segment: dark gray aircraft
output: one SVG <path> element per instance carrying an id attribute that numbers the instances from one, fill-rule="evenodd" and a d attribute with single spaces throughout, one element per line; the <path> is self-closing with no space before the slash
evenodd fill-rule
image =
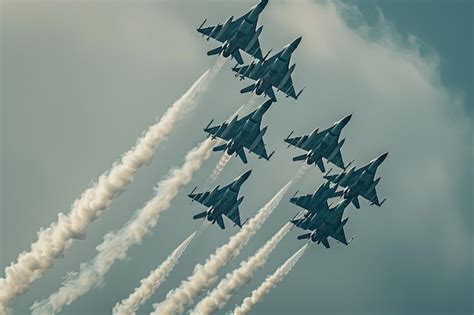
<path id="1" fill-rule="evenodd" d="M 296 64 L 294 64 L 290 67 L 290 60 L 293 53 L 296 49 L 301 41 L 302 37 L 299 37 L 276 54 L 268 59 L 267 58 L 270 52 L 262 59 L 253 62 L 249 65 L 240 66 L 236 66 L 232 69 L 236 74 L 236 76 L 240 76 L 241 80 L 245 78 L 249 78 L 256 81 L 255 83 L 241 90 L 241 93 L 255 92 L 258 95 L 264 94 L 269 96 L 274 101 L 276 101 L 276 97 L 272 87 L 278 88 L 276 89 L 285 93 L 287 97 L 291 96 L 292 98 L 297 99 L 303 90 L 300 91 L 296 94 L 291 76 L 295 68 Z"/>
<path id="2" fill-rule="evenodd" d="M 342 196 L 343 192 L 341 191 L 337 192 L 338 184 L 333 187 L 330 186 L 330 182 L 329 181 L 323 184 L 312 194 L 296 196 L 297 192 L 290 200 L 290 202 L 306 210 L 307 210 L 303 218 L 307 218 L 319 212 L 320 209 L 323 209 L 328 207 L 327 203 L 329 199 Z"/>
<path id="3" fill-rule="evenodd" d="M 358 196 L 361 196 L 369 201 L 371 205 L 376 205 L 380 207 L 385 201 L 379 202 L 376 190 L 376 187 L 380 180 L 380 177 L 374 180 L 377 169 L 386 158 L 389 153 L 384 153 L 372 161 L 367 165 L 357 170 L 355 166 L 348 171 L 335 175 L 325 175 L 324 178 L 345 188 L 343 195 L 344 198 L 352 202 L 358 210 L 360 207 Z"/>
<path id="4" fill-rule="evenodd" d="M 274 151 L 269 155 L 267 155 L 263 138 L 264 135 L 267 130 L 267 126 L 260 130 L 262 118 L 265 112 L 270 108 L 272 101 L 268 100 L 253 112 L 238 120 L 238 115 L 235 116 L 230 123 L 224 122 L 223 124 L 212 127 L 210 127 L 213 121 L 203 130 L 215 139 L 216 137 L 227 141 L 227 143 L 214 147 L 212 151 L 224 151 L 229 155 L 233 155 L 234 153 L 239 156 L 244 163 L 247 163 L 247 158 L 244 151 L 244 148 L 248 149 L 250 153 L 254 153 L 260 157 L 269 160 L 274 153 Z"/>
<path id="5" fill-rule="evenodd" d="M 331 127 L 318 133 L 318 129 L 314 130 L 310 135 L 305 135 L 303 136 L 290 138 L 293 133 L 293 130 L 290 134 L 284 141 L 288 143 L 290 148 L 291 144 L 308 152 L 308 153 L 293 158 L 294 161 L 298 161 L 305 160 L 308 165 L 314 164 L 318 166 L 321 171 L 325 173 L 325 167 L 322 159 L 324 158 L 338 167 L 345 169 L 347 166 L 344 165 L 341 152 L 341 148 L 345 141 L 343 138 L 339 143 L 339 138 L 342 130 L 351 119 L 352 115 L 348 115 L 341 120 L 337 122 Z"/>
<path id="6" fill-rule="evenodd" d="M 193 216 L 193 219 L 208 218 L 206 219 L 214 224 L 216 222 L 223 230 L 225 227 L 222 215 L 226 216 L 236 225 L 242 227 L 239 210 L 239 206 L 245 197 L 238 198 L 239 192 L 242 185 L 248 178 L 251 173 L 251 169 L 245 173 L 226 186 L 221 188 L 217 186 L 211 191 L 200 193 L 194 193 L 195 189 L 187 196 L 193 199 L 192 200 L 204 205 L 209 209 L 205 211 Z"/>
<path id="7" fill-rule="evenodd" d="M 322 243 L 326 248 L 330 248 L 328 237 L 331 237 L 341 243 L 347 245 L 349 244 L 351 240 L 347 241 L 344 230 L 344 226 L 347 222 L 348 218 L 341 220 L 346 207 L 350 204 L 350 201 L 344 199 L 333 208 L 330 208 L 326 205 L 325 207 L 321 208 L 319 212 L 311 217 L 291 220 L 292 223 L 305 230 L 310 230 L 312 232 L 298 236 L 298 239 L 309 239 L 318 244 Z"/>
<path id="8" fill-rule="evenodd" d="M 213 38 L 222 43 L 223 45 L 207 52 L 207 55 L 214 55 L 221 54 L 226 58 L 230 56 L 240 64 L 243 64 L 243 60 L 240 52 L 241 49 L 257 59 L 262 59 L 263 57 L 258 38 L 263 29 L 263 25 L 256 29 L 259 16 L 268 3 L 268 0 L 262 0 L 248 12 L 246 14 L 234 21 L 232 16 L 223 24 L 203 28 L 206 21 L 196 30 L 204 36 L 207 36 L 207 40 Z"/>

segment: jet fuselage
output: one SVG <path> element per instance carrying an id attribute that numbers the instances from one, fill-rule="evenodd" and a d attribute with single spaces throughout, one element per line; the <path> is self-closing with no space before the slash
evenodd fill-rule
<path id="1" fill-rule="evenodd" d="M 257 31 L 255 29 L 258 22 L 259 16 L 269 1 L 262 1 L 252 8 L 247 16 L 246 16 L 238 27 L 234 34 L 225 44 L 222 51 L 222 55 L 226 58 L 233 55 L 237 50 L 241 49 L 245 49 L 248 44 L 257 39 L 261 31 L 260 27 Z"/>
<path id="2" fill-rule="evenodd" d="M 266 72 L 260 75 L 260 79 L 256 83 L 255 92 L 258 96 L 264 93 L 270 94 L 266 92 L 273 87 L 271 86 L 279 86 L 282 80 L 285 80 L 286 74 L 290 74 L 294 70 L 294 66 L 288 69 L 289 60 L 301 41 L 301 36 L 291 43 L 283 48 L 277 55 L 278 57 L 271 64 Z"/>

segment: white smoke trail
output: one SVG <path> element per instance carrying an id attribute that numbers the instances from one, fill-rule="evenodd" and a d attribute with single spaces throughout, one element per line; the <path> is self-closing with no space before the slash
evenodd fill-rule
<path id="1" fill-rule="evenodd" d="M 94 259 L 81 265 L 79 273 L 74 273 L 69 276 L 60 289 L 41 302 L 36 302 L 31 306 L 32 314 L 53 314 L 59 311 L 66 305 L 70 304 L 93 288 L 99 285 L 103 281 L 103 277 L 117 259 L 126 259 L 127 250 L 133 245 L 140 243 L 142 239 L 157 223 L 162 212 L 170 207 L 171 202 L 178 193 L 181 187 L 189 182 L 194 174 L 210 156 L 210 152 L 215 141 L 208 139 L 187 153 L 184 164 L 178 168 L 170 170 L 166 178 L 159 182 L 155 196 L 141 209 L 137 211 L 132 219 L 116 232 L 111 232 L 104 236 L 104 241 L 95 249 L 99 252 Z"/>
<path id="2" fill-rule="evenodd" d="M 83 192 L 81 196 L 72 205 L 69 214 L 59 213 L 57 222 L 52 223 L 49 227 L 38 232 L 38 240 L 32 244 L 29 251 L 20 253 L 16 261 L 9 266 L 5 268 L 5 277 L 0 279 L 0 310 L 6 308 L 7 304 L 19 294 L 25 291 L 32 282 L 42 276 L 46 270 L 52 267 L 53 259 L 62 256 L 64 251 L 72 245 L 74 239 L 84 238 L 85 229 L 90 223 L 98 218 L 103 210 L 107 208 L 114 197 L 118 195 L 132 180 L 133 176 L 140 167 L 150 162 L 156 147 L 169 135 L 178 119 L 197 101 L 197 97 L 205 90 L 209 82 L 223 66 L 223 62 L 220 58 L 213 67 L 202 75 L 181 98 L 173 104 L 156 124 L 152 125 L 144 135 L 138 139 L 135 147 L 123 155 L 120 161 L 114 165 L 110 171 L 99 177 L 98 182 Z"/>
<path id="3" fill-rule="evenodd" d="M 181 243 L 167 258 L 161 265 L 150 273 L 148 277 L 141 280 L 140 282 L 140 286 L 135 289 L 133 293 L 119 303 L 116 304 L 113 310 L 113 314 L 120 315 L 135 314 L 139 307 L 144 304 L 166 279 L 177 263 L 180 257 L 194 238 L 197 232 L 193 232 L 190 236 Z"/>
<path id="4" fill-rule="evenodd" d="M 255 255 L 246 260 L 241 263 L 239 268 L 235 269 L 232 273 L 228 273 L 226 277 L 218 284 L 216 288 L 197 304 L 191 314 L 201 315 L 213 313 L 225 306 L 232 296 L 234 292 L 249 281 L 253 275 L 253 273 L 265 264 L 269 256 L 283 238 L 292 228 L 292 224 L 288 222 L 262 247 L 257 251 Z"/>
<path id="5" fill-rule="evenodd" d="M 225 152 L 224 153 L 218 162 L 210 176 L 210 182 L 212 182 L 216 180 L 220 174 L 224 169 L 232 157 L 233 156 L 229 155 Z"/>
<path id="6" fill-rule="evenodd" d="M 169 292 L 166 298 L 162 303 L 154 305 L 155 310 L 152 314 L 166 315 L 184 312 L 184 307 L 188 304 L 192 303 L 194 298 L 200 293 L 214 283 L 217 279 L 218 272 L 234 257 L 238 255 L 240 251 L 256 233 L 280 202 L 282 198 L 291 185 L 294 180 L 290 180 L 265 206 L 261 208 L 255 216 L 246 224 L 244 224 L 240 231 L 233 235 L 227 243 L 217 249 L 214 254 L 210 255 L 204 265 L 196 265 L 193 274 L 186 280 L 181 283 L 180 287 Z"/>
<path id="7" fill-rule="evenodd" d="M 263 299 L 270 291 L 272 289 L 277 286 L 292 269 L 298 261 L 303 255 L 308 246 L 308 243 L 300 249 L 292 256 L 270 276 L 256 289 L 252 293 L 250 297 L 245 298 L 242 304 L 234 309 L 233 314 L 236 315 L 242 315 L 246 314 L 251 311 L 254 306 L 263 300 Z"/>

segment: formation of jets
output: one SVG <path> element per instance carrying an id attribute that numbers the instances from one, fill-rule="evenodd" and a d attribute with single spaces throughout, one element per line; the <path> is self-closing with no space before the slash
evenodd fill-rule
<path id="1" fill-rule="evenodd" d="M 241 80 L 248 78 L 255 82 L 241 90 L 241 93 L 252 93 L 270 98 L 255 110 L 240 119 L 237 114 L 228 122 L 212 126 L 213 119 L 204 130 L 213 139 L 219 138 L 221 142 L 212 149 L 216 152 L 221 150 L 230 156 L 238 156 L 245 165 L 248 161 L 245 150 L 256 155 L 261 159 L 270 160 L 275 151 L 268 155 L 263 137 L 267 131 L 268 126 L 261 127 L 263 116 L 276 100 L 275 89 L 296 100 L 301 94 L 303 89 L 296 93 L 292 77 L 296 64 L 291 65 L 291 57 L 301 42 L 302 37 L 297 38 L 274 55 L 269 57 L 271 50 L 263 57 L 259 39 L 264 26 L 258 26 L 258 20 L 269 0 L 262 0 L 244 15 L 236 19 L 232 15 L 226 22 L 204 28 L 206 21 L 196 30 L 208 39 L 213 38 L 219 42 L 220 46 L 207 52 L 208 56 L 217 55 L 236 60 L 237 64 L 232 69 Z M 285 140 L 289 147 L 293 146 L 305 152 L 294 157 L 292 161 L 303 161 L 307 164 L 317 166 L 326 181 L 311 194 L 297 196 L 298 192 L 290 199 L 291 203 L 302 209 L 290 222 L 307 232 L 297 237 L 330 247 L 328 239 L 330 237 L 343 244 L 348 245 L 352 239 L 347 240 L 344 228 L 349 219 L 343 215 L 347 207 L 351 204 L 360 209 L 359 195 L 371 204 L 381 207 L 385 199 L 380 202 L 376 190 L 381 177 L 375 178 L 377 169 L 387 157 L 388 153 L 383 154 L 358 169 L 354 166 L 348 169 L 354 161 L 345 164 L 341 150 L 346 139 L 340 139 L 343 130 L 352 118 L 351 114 L 344 117 L 325 130 L 316 129 L 307 135 L 292 137 L 293 130 Z M 195 189 L 189 194 L 189 198 L 205 206 L 207 210 L 195 215 L 194 219 L 206 219 L 212 223 L 217 223 L 223 230 L 225 226 L 223 215 L 231 220 L 233 224 L 242 227 L 239 207 L 244 197 L 239 197 L 240 186 L 249 178 L 252 171 L 248 171 L 221 189 L 219 185 L 212 190 L 201 193 L 194 193 Z M 342 170 L 339 174 L 330 174 L 332 169 L 326 172 L 325 161 Z M 240 51 L 246 52 L 254 61 L 245 65 Z M 329 201 L 334 198 L 342 199 L 335 205 Z"/>

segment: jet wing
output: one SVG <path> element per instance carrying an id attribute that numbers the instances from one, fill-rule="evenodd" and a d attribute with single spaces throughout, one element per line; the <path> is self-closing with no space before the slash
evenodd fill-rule
<path id="1" fill-rule="evenodd" d="M 342 228 L 336 233 L 331 233 L 331 235 L 330 236 L 341 243 L 345 245 L 348 245 L 347 238 L 346 240 L 345 232 L 343 228 Z"/>
<path id="2" fill-rule="evenodd" d="M 232 38 L 244 19 L 251 13 L 251 11 L 234 21 L 232 21 L 226 31 L 222 34 L 219 34 L 223 28 L 222 24 L 197 29 L 198 32 L 205 36 L 210 37 L 222 43 L 224 43 Z M 241 47 L 241 49 L 256 58 L 261 60 L 263 57 L 260 44 L 258 38 L 251 47 Z M 252 34 L 248 35 L 249 40 L 254 36 L 256 31 L 255 29 L 256 25 L 253 28 Z M 218 39 L 217 35 L 220 35 Z"/>
<path id="3" fill-rule="evenodd" d="M 218 39 L 217 36 L 221 31 L 224 25 L 220 24 L 211 26 L 197 29 L 198 32 L 205 36 L 207 36 L 217 40 L 223 43 L 230 39 L 233 35 L 248 13 L 247 14 L 241 17 L 236 20 L 231 22 L 224 34 L 220 34 L 220 36 Z"/>
<path id="4" fill-rule="evenodd" d="M 285 142 L 289 143 L 289 144 L 302 149 L 306 151 L 308 151 L 316 147 L 322 140 L 326 134 L 330 130 L 328 129 L 325 130 L 316 134 L 312 137 L 308 143 L 308 140 L 311 135 L 306 135 L 298 137 L 289 138 L 285 139 Z"/>
<path id="5" fill-rule="evenodd" d="M 261 64 L 257 63 L 255 64 L 240 66 L 233 67 L 232 70 L 241 76 L 245 78 L 249 78 L 256 81 L 260 78 L 261 73 L 265 72 L 263 70 L 265 66 L 264 64 L 260 65 Z M 252 67 L 251 71 L 248 71 L 249 67 L 251 67 L 252 65 Z"/>
<path id="6" fill-rule="evenodd" d="M 345 168 L 342 156 L 341 151 L 339 150 L 334 157 L 330 160 L 328 159 L 329 161 L 338 167 L 342 169 L 344 169 Z"/>
<path id="7" fill-rule="evenodd" d="M 349 173 L 344 175 L 343 178 L 346 178 L 343 183 L 339 183 L 342 180 L 336 181 L 337 177 L 341 174 L 330 175 L 324 176 L 324 178 L 343 187 L 347 187 L 353 184 L 357 178 L 361 175 L 365 168 L 360 168 L 362 169 L 355 170 Z"/>
<path id="8" fill-rule="evenodd" d="M 312 213 L 316 213 L 321 212 L 325 207 L 326 209 L 329 207 L 327 202 L 324 202 L 321 206 L 316 209 L 310 207 L 310 203 L 313 195 L 309 194 L 304 196 L 294 197 L 290 199 L 290 202 L 302 208 L 307 210 Z"/>
<path id="9" fill-rule="evenodd" d="M 369 191 L 365 191 L 365 192 L 360 195 L 370 202 L 378 206 L 380 206 L 380 202 L 379 202 L 375 186 L 373 189 Z"/>
<path id="10" fill-rule="evenodd" d="M 257 59 L 262 60 L 263 58 L 263 56 L 260 44 L 258 37 L 255 41 L 255 42 L 251 47 L 247 49 L 243 49 L 245 52 Z M 255 34 L 255 32 L 252 33 Z"/>
<path id="11" fill-rule="evenodd" d="M 201 193 L 192 193 L 188 195 L 188 197 L 197 202 L 207 207 L 210 207 L 214 205 L 219 201 L 222 196 L 224 191 L 230 186 L 228 184 L 227 186 L 220 188 L 219 188 L 215 191 L 209 191 Z"/>
<path id="12" fill-rule="evenodd" d="M 301 219 L 297 219 L 291 220 L 291 224 L 292 223 L 296 226 L 304 230 L 313 230 L 311 224 L 312 226 L 312 221 L 307 219 L 308 218 L 299 218 Z"/>
<path id="13" fill-rule="evenodd" d="M 227 130 L 229 127 L 229 123 L 225 122 L 223 124 L 212 127 L 206 128 L 204 130 L 207 134 L 213 135 L 224 140 L 229 140 L 236 136 L 250 116 L 248 115 L 243 118 L 239 120 L 235 121 L 235 122 L 231 127 L 230 125 L 231 130 Z"/>
<path id="14" fill-rule="evenodd" d="M 295 90 L 291 76 L 290 74 L 290 76 L 286 82 L 279 90 L 285 93 L 287 97 L 288 96 L 289 96 L 295 99 L 298 97 Z M 278 86 L 274 86 L 277 88 L 278 88 Z"/>
<path id="15" fill-rule="evenodd" d="M 291 198 L 290 201 L 292 203 L 300 207 L 310 211 L 309 207 L 309 203 L 311 199 L 312 195 L 313 194 L 308 194 L 308 195 L 296 197 Z"/>
<path id="16" fill-rule="evenodd" d="M 226 213 L 225 214 L 234 224 L 240 227 L 242 227 L 240 216 L 239 208 L 237 207 L 234 211 Z"/>
<path id="17" fill-rule="evenodd" d="M 255 153 L 255 154 L 264 159 L 269 160 L 270 158 L 266 150 L 265 144 L 262 138 L 260 140 L 256 146 L 251 152 Z M 245 147 L 248 149 L 249 149 L 252 144 L 253 140 L 253 138 L 251 142 L 250 140 L 250 143 L 246 143 Z"/>
<path id="18" fill-rule="evenodd" d="M 277 54 L 262 62 L 253 63 L 249 65 L 239 66 L 233 67 L 232 70 L 241 76 L 245 78 L 249 78 L 256 81 L 257 80 L 263 76 L 274 61 L 281 54 Z M 252 67 L 251 71 L 248 71 L 249 67 Z"/>

